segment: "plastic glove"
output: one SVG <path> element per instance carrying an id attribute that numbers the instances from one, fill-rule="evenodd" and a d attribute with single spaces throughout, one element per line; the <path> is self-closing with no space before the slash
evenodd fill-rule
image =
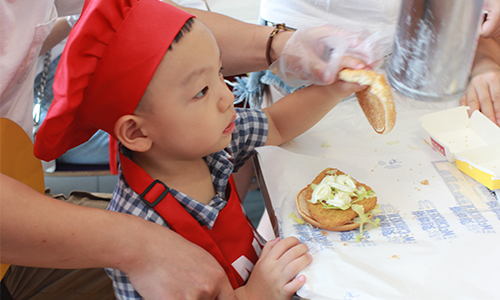
<path id="1" fill-rule="evenodd" d="M 481 27 L 481 36 L 487 38 L 496 38 L 500 37 L 500 0 L 487 0 L 485 3 L 484 9 L 488 12 L 485 20 Z"/>
<path id="2" fill-rule="evenodd" d="M 343 56 L 351 56 L 359 58 L 364 61 L 366 65 L 375 68 L 380 65 L 384 55 L 390 52 L 395 31 L 385 30 L 369 35 L 365 32 L 355 33 L 329 24 L 317 27 L 307 27 L 298 29 L 287 42 L 279 58 L 270 66 L 270 70 L 287 84 L 292 87 L 297 87 L 302 85 L 313 84 L 327 85 L 332 83 L 336 80 L 340 62 Z"/>

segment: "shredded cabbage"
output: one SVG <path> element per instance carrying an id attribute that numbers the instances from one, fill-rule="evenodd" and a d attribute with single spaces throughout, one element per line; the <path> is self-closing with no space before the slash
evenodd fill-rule
<path id="1" fill-rule="evenodd" d="M 310 184 L 313 191 L 312 197 L 309 201 L 313 203 L 321 203 L 325 209 L 337 209 L 346 210 L 352 208 L 359 216 L 353 219 L 353 223 L 360 223 L 359 232 L 354 241 L 361 241 L 363 237 L 364 227 L 365 224 L 369 224 L 377 228 L 381 219 L 370 220 L 370 216 L 376 213 L 381 212 L 378 204 L 370 211 L 365 213 L 363 205 L 357 204 L 356 203 L 364 199 L 376 197 L 374 190 L 367 190 L 362 186 L 357 187 L 355 181 L 348 175 L 337 175 L 336 172 L 330 171 L 332 172 L 326 172 L 327 174 L 320 184 Z M 296 220 L 297 218 L 294 213 L 293 219 L 299 224 L 303 224 L 303 220 L 299 219 L 302 223 Z"/>
<path id="2" fill-rule="evenodd" d="M 375 192 L 372 190 L 367 191 L 363 186 L 357 187 L 355 181 L 348 175 L 342 175 L 330 174 L 327 172 L 328 175 L 322 180 L 320 184 L 310 184 L 313 191 L 311 199 L 309 201 L 312 203 L 321 203 L 325 209 L 339 209 L 346 210 L 350 208 L 352 204 L 367 198 L 371 198 L 376 196 Z"/>
<path id="3" fill-rule="evenodd" d="M 306 222 L 302 219 L 298 217 L 297 216 L 294 212 L 291 212 L 289 216 L 290 217 L 297 223 L 300 225 L 306 224 L 304 223 Z"/>
<path id="4" fill-rule="evenodd" d="M 380 211 L 378 203 L 375 207 L 375 208 L 370 211 L 366 213 L 364 212 L 364 208 L 362 205 L 354 204 L 353 203 L 352 208 L 358 215 L 359 216 L 352 220 L 355 223 L 360 223 L 360 228 L 359 226 L 360 231 L 355 239 L 357 242 L 361 241 L 363 237 L 364 227 L 365 224 L 369 224 L 375 227 L 378 227 L 380 220 L 381 219 L 377 218 L 374 220 L 371 219 L 370 216 L 377 213 L 382 212 Z"/>

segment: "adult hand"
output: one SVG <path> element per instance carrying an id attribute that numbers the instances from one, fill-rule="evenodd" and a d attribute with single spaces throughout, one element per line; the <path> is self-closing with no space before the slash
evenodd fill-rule
<path id="1" fill-rule="evenodd" d="M 500 37 L 500 0 L 487 0 L 485 3 L 485 11 L 487 11 L 486 19 L 482 25 L 480 33 L 482 37 L 489 38 Z"/>
<path id="2" fill-rule="evenodd" d="M 500 126 L 500 38 L 492 38 L 490 39 L 480 38 L 474 61 L 473 67 L 471 71 L 471 81 L 465 93 L 460 100 L 460 105 L 466 105 L 470 107 L 469 116 L 474 110 L 479 110 L 496 124 Z"/>
<path id="3" fill-rule="evenodd" d="M 210 254 L 200 247 L 188 241 L 179 235 L 165 228 L 154 228 L 153 235 L 157 232 L 162 236 L 159 240 L 159 236 L 151 236 L 145 240 L 149 241 L 144 245 L 143 252 L 138 261 L 132 263 L 130 269 L 124 269 L 135 289 L 140 293 L 142 297 L 149 300 L 180 299 L 203 299 L 236 300 L 236 296 L 223 269 L 219 264 Z M 161 227 L 155 224 L 151 223 L 152 227 Z"/>
<path id="4" fill-rule="evenodd" d="M 305 84 L 316 84 L 325 85 L 330 84 L 336 81 L 342 58 L 347 55 L 361 59 L 366 65 L 372 68 L 381 61 L 385 54 L 389 51 L 392 44 L 392 38 L 390 34 L 377 33 L 371 34 L 367 32 L 351 32 L 334 26 L 330 24 L 317 27 L 302 28 L 296 31 L 286 43 L 278 60 L 273 63 L 270 67 L 271 71 L 280 77 L 284 82 L 293 87 L 295 87 Z"/>
<path id="5" fill-rule="evenodd" d="M 4 174 L 0 174 L 0 225 L 1 229 L 0 242 L 2 249 L 0 255 L 1 263 L 48 268 L 115 268 L 125 272 L 136 289 L 145 299 L 206 299 L 235 300 L 235 294 L 221 266 L 208 252 L 167 228 L 132 215 L 71 204 L 47 196 Z"/>
<path id="6" fill-rule="evenodd" d="M 465 93 L 460 100 L 460 105 L 466 105 L 470 107 L 469 116 L 474 110 L 479 110 L 486 116 L 496 124 L 500 126 L 500 66 L 495 69 L 489 70 L 485 68 L 479 71 L 476 75 L 472 77 L 471 81 Z"/>
<path id="7" fill-rule="evenodd" d="M 316 84 L 329 84 L 333 83 L 338 72 L 338 65 L 328 65 L 332 49 L 335 43 L 337 53 L 346 51 L 344 50 L 350 46 L 354 47 L 359 41 L 355 39 L 349 40 L 350 33 L 346 31 L 327 24 L 319 27 L 302 28 L 296 31 L 286 43 L 284 48 L 278 59 L 270 67 L 271 71 L 277 75 L 289 85 L 293 87 L 299 86 L 305 82 Z M 325 43 L 328 38 L 331 43 Z"/>

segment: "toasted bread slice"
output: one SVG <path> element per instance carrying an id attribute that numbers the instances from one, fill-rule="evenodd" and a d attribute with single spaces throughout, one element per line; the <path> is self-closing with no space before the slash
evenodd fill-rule
<path id="1" fill-rule="evenodd" d="M 395 125 L 396 115 L 394 103 L 390 88 L 383 75 L 371 70 L 357 70 L 345 69 L 339 72 L 339 78 L 344 81 L 356 83 L 363 85 L 367 85 L 368 87 L 356 93 L 360 105 L 369 122 L 375 131 L 380 134 L 385 134 L 391 131 Z"/>
<path id="2" fill-rule="evenodd" d="M 322 204 L 318 203 L 315 204 L 310 202 L 313 190 L 311 184 L 319 184 L 328 173 L 334 172 L 338 175 L 342 175 L 346 174 L 337 169 L 331 168 L 327 168 L 317 175 L 313 182 L 303 189 L 299 192 L 296 198 L 296 206 L 299 213 L 308 223 L 322 229 L 333 231 L 345 231 L 355 229 L 359 227 L 360 223 L 353 223 L 352 220 L 359 215 L 351 208 L 346 209 L 348 210 L 334 209 L 325 209 Z M 376 197 L 359 200 L 356 204 L 363 205 L 365 213 L 375 208 L 377 201 Z M 356 181 L 356 187 L 363 186 L 367 191 L 372 189 L 368 186 L 362 183 Z"/>

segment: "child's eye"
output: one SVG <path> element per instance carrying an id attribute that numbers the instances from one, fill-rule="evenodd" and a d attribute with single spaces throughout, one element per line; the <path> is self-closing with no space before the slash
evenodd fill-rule
<path id="1" fill-rule="evenodd" d="M 194 97 L 196 98 L 200 98 L 204 96 L 207 92 L 208 91 L 208 87 L 209 86 L 205 87 Z"/>
<path id="2" fill-rule="evenodd" d="M 223 69 L 225 68 L 221 67 L 219 71 L 219 75 L 220 77 L 224 77 L 223 73 Z"/>

